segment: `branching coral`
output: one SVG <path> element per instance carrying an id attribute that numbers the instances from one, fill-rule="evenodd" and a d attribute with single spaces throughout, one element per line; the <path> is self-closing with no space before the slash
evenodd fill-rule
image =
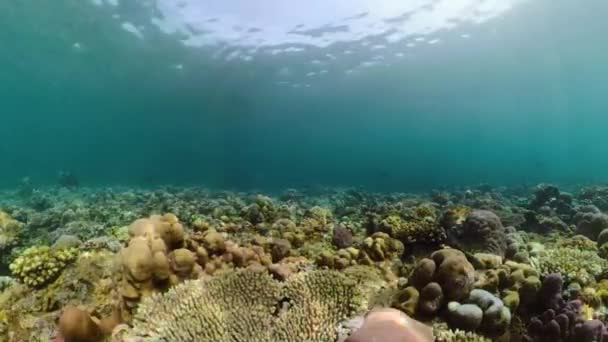
<path id="1" fill-rule="evenodd" d="M 165 294 L 156 294 L 142 301 L 134 320 L 134 329 L 123 341 L 190 341 L 194 340 L 217 341 L 333 341 L 336 336 L 338 323 L 352 315 L 356 309 L 361 309 L 362 299 L 356 288 L 356 283 L 340 273 L 332 271 L 316 271 L 298 274 L 284 283 L 273 280 L 267 273 L 247 270 L 219 276 L 207 281 L 199 280 L 189 281 L 171 289 Z"/>
<path id="2" fill-rule="evenodd" d="M 41 287 L 47 284 L 57 278 L 67 264 L 73 261 L 77 256 L 78 251 L 74 248 L 55 250 L 47 246 L 33 246 L 23 251 L 10 265 L 10 269 L 17 280 L 31 287 Z"/>
<path id="3" fill-rule="evenodd" d="M 461 330 L 457 329 L 453 330 L 449 328 L 446 324 L 433 324 L 433 333 L 435 337 L 435 342 L 491 342 L 491 339 L 485 337 L 481 335 L 476 334 L 472 332 L 468 332 Z"/>
<path id="4" fill-rule="evenodd" d="M 608 261 L 602 259 L 594 252 L 569 248 L 562 248 L 558 249 L 548 249 L 539 255 L 531 258 L 532 264 L 544 275 L 552 273 L 558 273 L 562 275 L 567 283 L 575 281 L 582 285 L 586 285 L 594 282 L 596 277 L 608 268 Z"/>

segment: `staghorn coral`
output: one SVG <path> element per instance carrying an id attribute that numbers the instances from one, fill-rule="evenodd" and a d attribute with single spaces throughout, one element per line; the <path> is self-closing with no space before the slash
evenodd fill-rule
<path id="1" fill-rule="evenodd" d="M 363 302 L 356 288 L 356 283 L 345 276 L 334 271 L 314 271 L 297 274 L 284 283 L 273 280 L 267 273 L 245 270 L 222 275 L 206 281 L 202 280 L 189 281 L 171 289 L 165 294 L 156 294 L 143 300 L 134 319 L 134 328 L 122 338 L 123 342 L 171 340 L 176 342 L 197 340 L 216 341 L 332 341 L 336 338 L 338 324 L 363 308 Z"/>
<path id="2" fill-rule="evenodd" d="M 9 267 L 14 277 L 22 283 L 34 288 L 41 287 L 56 279 L 62 271 L 64 267 L 74 260 L 77 256 L 78 250 L 74 248 L 55 250 L 47 246 L 33 246 L 25 250 L 11 263 Z"/>

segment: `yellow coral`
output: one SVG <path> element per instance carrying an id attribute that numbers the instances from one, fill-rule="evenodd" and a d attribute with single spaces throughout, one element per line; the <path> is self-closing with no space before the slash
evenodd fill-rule
<path id="1" fill-rule="evenodd" d="M 58 250 L 54 250 L 47 246 L 33 246 L 23 251 L 9 266 L 14 276 L 21 282 L 31 287 L 40 287 L 54 280 L 62 271 L 65 266 L 77 258 L 78 249 L 72 248 Z"/>
<path id="2" fill-rule="evenodd" d="M 23 227 L 22 223 L 16 220 L 15 220 L 6 213 L 0 210 L 0 250 L 12 245 L 16 242 L 17 238 Z"/>

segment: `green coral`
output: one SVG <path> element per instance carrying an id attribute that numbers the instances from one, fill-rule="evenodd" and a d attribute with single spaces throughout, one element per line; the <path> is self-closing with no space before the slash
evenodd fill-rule
<path id="1" fill-rule="evenodd" d="M 401 215 L 392 214 L 381 219 L 379 223 L 379 230 L 388 234 L 393 237 L 402 241 L 407 244 L 418 243 L 432 243 L 436 244 L 442 242 L 445 238 L 445 232 L 442 227 L 438 224 L 435 210 L 430 204 L 423 204 L 410 209 L 407 213 Z"/>
<path id="2" fill-rule="evenodd" d="M 15 244 L 17 240 L 18 236 L 21 232 L 23 228 L 23 223 L 13 219 L 10 215 L 0 210 L 0 251 Z"/>
<path id="3" fill-rule="evenodd" d="M 567 248 L 588 251 L 596 252 L 597 254 L 598 248 L 597 243 L 585 236 L 581 235 L 576 235 L 569 238 L 560 238 L 556 244 L 556 248 Z"/>
<path id="4" fill-rule="evenodd" d="M 594 283 L 596 277 L 608 268 L 608 261 L 601 258 L 595 252 L 568 248 L 561 248 L 559 249 L 548 249 L 531 258 L 532 265 L 543 275 L 554 273 L 560 273 L 565 278 L 566 284 L 575 281 L 583 285 Z"/>
<path id="5" fill-rule="evenodd" d="M 31 287 L 38 288 L 43 286 L 54 280 L 60 275 L 62 271 L 68 264 L 76 259 L 78 251 L 76 248 L 72 248 L 56 250 L 46 246 L 33 246 L 23 251 L 9 266 L 14 277 L 19 281 Z"/>
<path id="6" fill-rule="evenodd" d="M 284 283 L 278 282 L 266 273 L 249 270 L 244 270 L 223 275 L 207 280 L 191 280 L 173 288 L 164 294 L 156 294 L 143 300 L 134 319 L 134 326 L 123 341 L 190 341 L 194 340 L 215 341 L 252 341 L 256 342 L 285 341 L 335 341 L 339 322 L 349 317 L 362 307 L 362 297 L 357 289 L 357 283 L 341 273 L 333 271 L 314 271 L 297 274 Z"/>
<path id="7" fill-rule="evenodd" d="M 492 340 L 486 337 L 472 332 L 468 332 L 457 329 L 453 330 L 448 328 L 445 324 L 441 323 L 433 324 L 433 334 L 435 338 L 435 342 L 491 342 Z"/>

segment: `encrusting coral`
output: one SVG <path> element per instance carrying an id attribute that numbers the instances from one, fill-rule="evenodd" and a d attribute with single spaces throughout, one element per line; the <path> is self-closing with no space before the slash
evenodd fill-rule
<path id="1" fill-rule="evenodd" d="M 0 211 L 0 251 L 1 251 L 11 246 L 17 242 L 17 239 L 22 230 L 23 230 L 24 224 L 14 219 L 6 213 L 4 211 Z"/>
<path id="2" fill-rule="evenodd" d="M 344 275 L 333 271 L 313 271 L 298 274 L 282 283 L 272 279 L 265 271 L 243 270 L 218 276 L 208 280 L 196 280 L 188 281 L 171 289 L 165 294 L 156 294 L 143 300 L 133 321 L 134 328 L 121 339 L 125 342 L 150 340 L 190 341 L 194 338 L 207 341 L 333 341 L 337 334 L 338 323 L 363 308 L 363 299 L 357 289 L 355 283 Z"/>
<path id="3" fill-rule="evenodd" d="M 390 236 L 400 240 L 405 244 L 412 244 L 416 243 L 437 245 L 441 243 L 445 240 L 445 232 L 443 228 L 438 225 L 436 210 L 429 204 L 421 204 L 401 214 L 392 213 L 378 221 L 376 230 L 389 234 Z"/>

